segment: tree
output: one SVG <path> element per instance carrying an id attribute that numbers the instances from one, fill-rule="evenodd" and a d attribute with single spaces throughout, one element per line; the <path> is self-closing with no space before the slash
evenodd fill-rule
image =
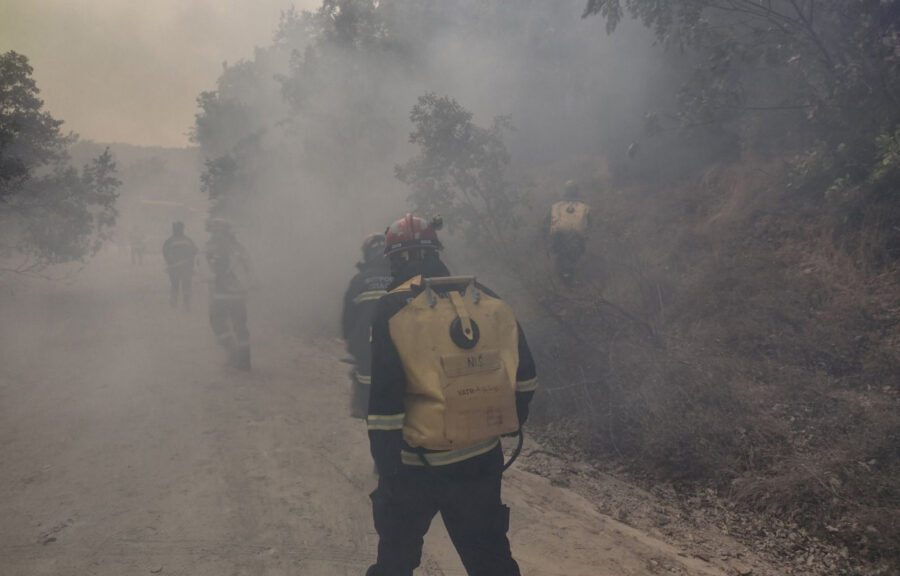
<path id="1" fill-rule="evenodd" d="M 241 184 L 247 179 L 242 177 L 238 164 L 234 157 L 230 155 L 225 155 L 214 159 L 208 159 L 205 163 L 205 169 L 201 176 L 201 191 L 205 193 L 210 201 L 210 216 L 225 216 L 232 212 L 231 206 L 246 187 Z"/>
<path id="2" fill-rule="evenodd" d="M 523 199 L 520 191 L 505 179 L 504 170 L 510 159 L 502 138 L 504 131 L 511 129 L 508 117 L 496 116 L 490 128 L 482 128 L 472 122 L 472 114 L 451 97 L 427 93 L 419 97 L 409 116 L 416 129 L 410 135 L 410 142 L 419 146 L 420 153 L 394 170 L 397 178 L 412 188 L 410 200 L 416 211 L 425 214 L 441 214 L 451 231 L 460 229 L 470 241 L 485 243 L 496 254 L 504 254 L 507 234 L 518 225 L 516 210 Z"/>
<path id="3" fill-rule="evenodd" d="M 54 119 L 49 113 L 41 111 L 44 102 L 38 98 L 39 90 L 31 77 L 32 69 L 25 56 L 12 52 L 0 55 L 0 199 L 5 199 L 15 194 L 30 177 L 35 166 L 57 163 L 66 159 L 66 147 L 74 141 L 73 137 L 60 134 L 61 121 Z"/>
<path id="4" fill-rule="evenodd" d="M 116 164 L 108 149 L 79 171 L 69 165 L 68 146 L 78 138 L 73 134 L 63 135 L 60 130 L 62 123 L 44 110 L 37 86 L 31 76 L 33 70 L 25 56 L 12 51 L 0 55 L 0 220 L 3 226 L 0 249 L 5 257 L 17 254 L 22 258 L 19 263 L 6 271 L 33 272 L 52 264 L 83 260 L 97 251 L 115 223 L 117 190 L 121 183 L 116 177 Z"/>
<path id="5" fill-rule="evenodd" d="M 588 0 L 584 16 L 598 14 L 606 20 L 607 31 L 613 33 L 627 12 L 653 30 L 660 42 L 695 52 L 694 70 L 680 92 L 681 113 L 691 120 L 709 121 L 723 115 L 734 119 L 735 115 L 768 111 L 798 110 L 810 125 L 831 130 L 849 127 L 865 117 L 867 129 L 873 122 L 898 119 L 897 106 L 900 101 L 900 2 L 873 0 L 690 0 L 659 2 L 655 0 Z M 867 113 L 857 114 L 865 106 Z"/>
<path id="6" fill-rule="evenodd" d="M 824 199 L 833 210 L 843 241 L 865 229 L 880 237 L 892 260 L 900 259 L 900 197 L 894 192 L 900 183 L 897 171 L 883 169 L 898 162 L 891 151 L 900 127 L 900 2 L 885 0 L 681 0 L 666 2 L 654 0 L 588 0 L 583 16 L 598 15 L 606 20 L 608 33 L 614 31 L 627 12 L 653 30 L 660 42 L 687 52 L 693 65 L 678 90 L 676 115 L 682 126 L 714 125 L 739 135 L 741 148 L 772 157 L 790 157 L 793 171 L 787 186 L 817 203 Z"/>

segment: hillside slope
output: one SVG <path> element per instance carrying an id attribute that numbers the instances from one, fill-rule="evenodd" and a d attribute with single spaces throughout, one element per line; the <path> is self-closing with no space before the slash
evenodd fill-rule
<path id="1" fill-rule="evenodd" d="M 552 320 L 539 323 L 541 363 L 552 368 L 543 380 L 549 388 L 538 411 L 545 442 L 599 463 L 600 470 L 621 470 L 651 486 L 672 486 L 688 512 L 696 515 L 701 501 L 735 513 L 728 529 L 798 566 L 799 573 L 822 574 L 858 569 L 863 573 L 886 574 L 900 562 L 900 448 L 900 287 L 898 270 L 867 261 L 859 247 L 836 245 L 828 215 L 779 186 L 782 166 L 745 164 L 716 167 L 662 190 L 641 186 L 610 188 L 608 176 L 584 179 L 585 198 L 593 206 L 594 230 L 577 281 L 570 289 L 553 279 L 548 258 L 537 258 L 529 269 L 529 293 Z M 550 205 L 551 194 L 533 203 Z"/>

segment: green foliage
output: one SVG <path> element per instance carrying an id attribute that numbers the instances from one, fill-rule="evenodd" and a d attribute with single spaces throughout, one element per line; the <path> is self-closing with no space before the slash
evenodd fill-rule
<path id="1" fill-rule="evenodd" d="M 117 177 L 118 168 L 108 146 L 101 155 L 93 159 L 89 164 L 84 167 L 82 174 L 82 181 L 85 187 L 85 193 L 94 218 L 98 236 L 101 241 L 108 238 L 108 232 L 115 224 L 117 214 L 115 208 L 115 202 L 118 196 L 118 190 L 122 183 Z M 99 246 L 94 247 L 95 251 Z"/>
<path id="2" fill-rule="evenodd" d="M 42 111 L 43 101 L 38 97 L 39 91 L 31 75 L 33 70 L 25 56 L 13 51 L 0 55 L 0 200 L 16 194 L 30 177 L 36 166 L 58 163 L 66 159 L 66 147 L 75 139 L 71 136 L 65 136 L 60 133 L 62 121 L 54 119 L 49 113 Z"/>
<path id="3" fill-rule="evenodd" d="M 207 196 L 210 202 L 210 215 L 215 216 L 226 216 L 232 211 L 229 206 L 246 188 L 246 179 L 234 157 L 229 154 L 213 159 L 205 161 L 205 169 L 201 176 L 201 189 Z"/>
<path id="4" fill-rule="evenodd" d="M 873 254 L 880 265 L 900 257 L 900 200 L 896 192 L 900 179 L 900 126 L 895 131 L 878 134 L 872 142 L 866 142 L 851 146 L 841 143 L 834 145 L 822 139 L 791 159 L 788 186 L 804 196 L 823 201 L 822 205 L 830 214 L 841 239 L 851 248 L 858 249 L 861 243 L 857 237 L 868 229 L 869 245 L 874 237 L 883 247 L 869 246 L 871 261 Z"/>
<path id="5" fill-rule="evenodd" d="M 885 0 L 687 0 L 664 2 L 653 0 L 587 0 L 584 16 L 598 15 L 605 19 L 609 33 L 616 29 L 627 12 L 653 30 L 661 43 L 684 50 L 692 65 L 677 93 L 677 116 L 683 126 L 718 126 L 740 135 L 742 149 L 763 155 L 792 157 L 790 186 L 815 202 L 825 199 L 842 225 L 848 233 L 869 223 L 886 231 L 896 226 L 900 205 L 898 195 L 885 192 L 900 186 L 900 173 L 896 169 L 897 132 L 900 128 L 900 2 Z"/>
<path id="6" fill-rule="evenodd" d="M 570 56 L 588 64 L 598 52 L 598 44 L 585 27 L 569 27 L 578 5 L 561 6 L 539 0 L 448 0 L 444 2 L 421 2 L 417 0 L 326 0 L 310 11 L 290 9 L 283 12 L 271 46 L 256 49 L 252 59 L 225 68 L 215 89 L 200 95 L 193 137 L 209 159 L 231 154 L 239 164 L 245 158 L 234 152 L 244 138 L 260 137 L 266 160 L 253 160 L 267 166 L 260 174 L 266 185 L 255 187 L 265 194 L 273 193 L 270 180 L 303 182 L 307 188 L 346 202 L 364 193 L 385 192 L 391 187 L 390 168 L 400 159 L 407 130 L 405 113 L 427 87 L 466 83 L 476 102 L 489 102 L 483 93 L 502 83 L 510 108 L 541 132 L 543 125 L 555 132 L 554 154 L 563 155 L 561 148 L 581 152 L 583 144 L 596 142 L 598 131 L 591 126 L 610 123 L 615 114 L 586 114 L 592 101 L 609 100 L 598 95 L 595 86 L 619 98 L 619 91 L 599 77 L 577 79 L 578 73 L 555 64 Z M 528 152 L 541 153 L 540 138 L 522 139 Z M 489 72 L 496 60 L 513 63 L 504 73 Z M 551 100 L 563 103 L 553 114 L 541 114 Z"/>
<path id="7" fill-rule="evenodd" d="M 790 160 L 791 171 L 788 186 L 794 189 L 802 191 L 811 190 L 824 190 L 830 186 L 833 181 L 840 154 L 844 151 L 845 147 L 833 150 L 828 144 L 823 141 L 819 141 Z"/>
<path id="8" fill-rule="evenodd" d="M 16 204 L 23 231 L 17 246 L 18 251 L 30 256 L 32 270 L 47 265 L 81 260 L 97 252 L 115 224 L 117 214 L 115 203 L 118 196 L 117 190 L 121 183 L 116 176 L 116 165 L 108 149 L 104 153 L 83 167 L 80 173 L 71 167 L 59 168 L 49 175 L 31 180 L 25 189 L 31 197 Z"/>
<path id="9" fill-rule="evenodd" d="M 496 253 L 502 253 L 506 236 L 519 223 L 515 212 L 523 200 L 521 192 L 505 179 L 504 170 L 509 162 L 509 156 L 503 141 L 503 133 L 511 128 L 508 117 L 495 117 L 491 128 L 482 128 L 472 123 L 472 114 L 451 97 L 427 93 L 419 97 L 409 116 L 416 129 L 410 134 L 410 142 L 419 146 L 420 153 L 394 170 L 397 178 L 412 188 L 410 200 L 416 212 L 423 214 L 441 214 L 451 232 L 459 228 L 471 242 L 486 243 Z"/>
<path id="10" fill-rule="evenodd" d="M 204 91 L 197 97 L 197 104 L 200 110 L 195 116 L 195 123 L 191 133 L 191 140 L 213 155 L 226 154 L 243 139 L 265 129 L 265 121 L 255 103 L 257 99 L 255 93 L 261 81 L 259 67 L 250 62 L 241 62 L 232 66 L 223 65 L 223 73 L 217 81 L 217 91 Z"/>
<path id="11" fill-rule="evenodd" d="M 695 95 L 705 106 L 694 104 L 680 111 L 688 118 L 701 121 L 732 110 L 734 116 L 769 111 L 801 110 L 809 128 L 851 130 L 862 127 L 870 130 L 878 122 L 899 120 L 897 108 L 900 86 L 900 2 L 869 0 L 851 2 L 840 0 L 684 0 L 665 3 L 654 0 L 588 0 L 584 16 L 597 14 L 605 19 L 610 32 L 616 29 L 626 11 L 652 29 L 663 44 L 693 51 L 694 73 L 681 89 L 683 93 Z M 727 97 L 703 97 L 711 92 Z"/>
<path id="12" fill-rule="evenodd" d="M 383 6 L 372 0 L 325 0 L 316 11 L 298 11 L 292 7 L 282 13 L 272 46 L 257 50 L 252 60 L 224 67 L 215 90 L 200 94 L 192 137 L 211 160 L 207 165 L 207 179 L 203 187 L 215 203 L 212 211 L 223 210 L 238 218 L 251 190 L 270 193 L 271 185 L 259 186 L 256 178 L 314 182 L 314 187 L 345 198 L 367 186 L 367 168 L 378 165 L 381 172 L 394 162 L 387 157 L 404 135 L 392 97 L 392 74 L 403 61 L 402 51 L 387 31 Z M 240 184 L 224 185 L 226 157 Z"/>
<path id="13" fill-rule="evenodd" d="M 195 123 L 190 136 L 191 141 L 200 145 L 205 149 L 216 150 L 226 150 L 240 139 L 252 128 L 252 124 L 249 120 L 250 111 L 247 105 L 235 100 L 220 97 L 218 93 L 210 91 L 203 91 L 197 99 L 197 104 L 202 111 L 195 115 Z"/>
<path id="14" fill-rule="evenodd" d="M 276 75 L 284 100 L 289 104 L 293 121 L 304 128 L 304 147 L 308 150 L 315 149 L 317 157 L 310 167 L 335 183 L 335 188 L 342 190 L 353 188 L 353 184 L 343 181 L 347 176 L 347 167 L 357 165 L 363 161 L 380 161 L 390 147 L 385 147 L 385 138 L 395 135 L 391 124 L 393 103 L 390 95 L 392 75 L 408 56 L 402 45 L 390 32 L 379 2 L 372 0 L 325 0 L 317 11 L 286 15 L 282 20 L 280 30 L 301 31 L 305 41 L 303 50 L 294 49 L 291 54 L 288 73 Z M 275 35 L 294 45 L 302 43 L 297 39 L 287 40 L 287 31 Z"/>
<path id="15" fill-rule="evenodd" d="M 120 182 L 116 176 L 116 164 L 108 149 L 79 171 L 69 165 L 68 146 L 75 141 L 76 136 L 60 134 L 61 122 L 42 110 L 43 104 L 26 57 L 13 51 L 0 55 L 0 218 L 4 231 L 0 248 L 5 257 L 15 253 L 25 256 L 25 261 L 12 269 L 16 271 L 34 271 L 49 265 L 85 259 L 98 250 L 114 225 L 117 214 L 115 206 Z"/>
<path id="16" fill-rule="evenodd" d="M 388 35 L 386 27 L 378 12 L 379 0 L 323 0 L 322 5 L 315 13 L 308 13 L 306 17 L 310 27 L 318 31 L 317 39 L 321 43 L 331 43 L 348 49 L 367 50 L 378 45 Z"/>
<path id="17" fill-rule="evenodd" d="M 876 138 L 877 160 L 871 175 L 871 180 L 872 184 L 877 186 L 886 185 L 900 181 L 900 126 L 898 126 L 892 134 L 889 133 L 881 134 Z"/>

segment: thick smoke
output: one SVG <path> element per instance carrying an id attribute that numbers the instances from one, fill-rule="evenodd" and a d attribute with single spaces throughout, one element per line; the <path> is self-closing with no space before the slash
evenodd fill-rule
<path id="1" fill-rule="evenodd" d="M 607 176 L 608 156 L 622 157 L 646 110 L 656 104 L 653 87 L 666 77 L 650 34 L 638 26 L 626 26 L 616 37 L 607 36 L 599 19 L 580 20 L 583 1 L 486 3 L 461 1 L 434 3 L 398 1 L 326 3 L 317 13 L 285 12 L 276 31 L 274 43 L 224 70 L 213 93 L 203 95 L 194 136 L 209 159 L 229 155 L 235 162 L 235 173 L 218 183 L 226 199 L 212 208 L 234 220 L 239 234 L 256 258 L 261 288 L 308 325 L 332 326 L 337 315 L 337 297 L 351 272 L 363 236 L 380 230 L 408 209 L 404 186 L 393 177 L 394 167 L 416 153 L 407 138 L 412 128 L 408 115 L 418 96 L 428 91 L 451 97 L 473 113 L 476 125 L 488 126 L 495 115 L 508 115 L 515 129 L 506 138 L 512 161 L 508 177 L 529 190 L 531 202 L 521 206 L 526 223 L 541 219 L 545 203 L 558 192 L 562 182 L 541 181 L 537 168 L 548 166 L 572 179 L 589 180 Z M 465 270 L 475 265 L 466 263 L 459 238 L 450 238 L 449 259 Z"/>

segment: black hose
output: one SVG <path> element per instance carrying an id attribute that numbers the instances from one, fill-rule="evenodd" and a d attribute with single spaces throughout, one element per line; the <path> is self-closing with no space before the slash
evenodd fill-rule
<path id="1" fill-rule="evenodd" d="M 517 433 L 518 438 L 517 445 L 509 459 L 503 466 L 502 472 L 504 472 L 513 464 L 520 454 L 523 447 L 524 439 L 524 435 L 523 431 L 520 427 Z M 431 469 L 432 465 L 428 461 L 425 455 L 425 451 L 423 449 L 419 448 L 416 452 L 421 462 L 427 469 Z"/>
<path id="2" fill-rule="evenodd" d="M 524 435 L 523 430 L 519 427 L 518 434 L 518 438 L 517 445 L 510 458 L 504 465 L 502 469 L 504 472 L 513 464 L 520 454 L 523 446 L 524 440 Z"/>

